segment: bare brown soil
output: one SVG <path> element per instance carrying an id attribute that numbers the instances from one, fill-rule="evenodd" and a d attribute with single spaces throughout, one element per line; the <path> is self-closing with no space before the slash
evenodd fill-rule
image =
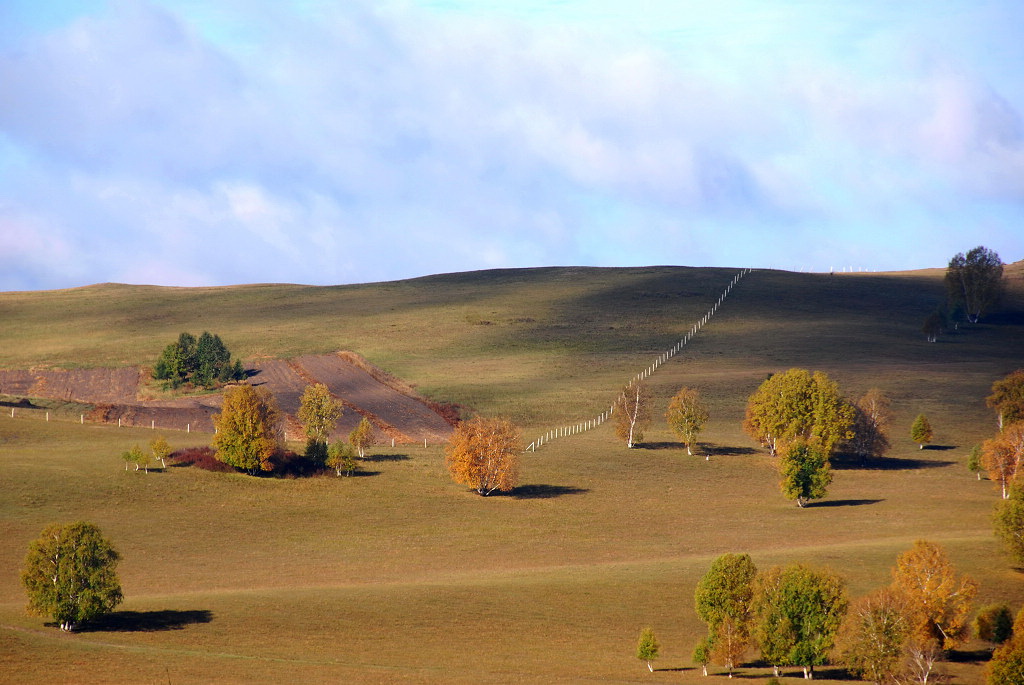
<path id="1" fill-rule="evenodd" d="M 335 397 L 343 402 L 345 410 L 334 437 L 346 436 L 365 415 L 379 428 L 379 442 L 394 440 L 398 443 L 446 441 L 451 432 L 451 425 L 423 399 L 416 396 L 409 385 L 374 367 L 352 352 L 325 355 L 307 355 L 291 360 L 261 359 L 246 365 L 253 373 L 248 383 L 270 389 L 286 418 L 286 437 L 301 440 L 301 427 L 296 418 L 302 392 L 309 383 L 324 383 Z M 218 412 L 222 401 L 222 393 L 157 400 L 140 399 L 140 388 L 144 371 L 137 368 L 93 369 L 0 370 L 0 393 L 17 397 L 55 399 L 96 405 L 89 415 L 89 420 L 135 426 L 213 432 L 212 415 Z"/>

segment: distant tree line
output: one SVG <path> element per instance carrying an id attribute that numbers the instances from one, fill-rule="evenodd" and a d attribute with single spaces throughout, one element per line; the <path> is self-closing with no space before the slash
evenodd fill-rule
<path id="1" fill-rule="evenodd" d="M 177 341 L 166 346 L 154 367 L 153 378 L 164 381 L 166 386 L 176 388 L 186 385 L 210 389 L 220 384 L 245 379 L 245 373 L 240 360 L 231 361 L 231 354 L 218 335 L 203 332 L 198 339 L 190 333 L 182 332 Z"/>

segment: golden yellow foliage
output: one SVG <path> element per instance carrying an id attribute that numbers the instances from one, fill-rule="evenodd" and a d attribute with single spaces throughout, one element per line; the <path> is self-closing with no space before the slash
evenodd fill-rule
<path id="1" fill-rule="evenodd" d="M 467 486 L 486 496 L 495 490 L 510 491 L 518 484 L 519 455 L 522 451 L 522 443 L 519 430 L 507 419 L 476 417 L 457 425 L 445 450 L 447 466 L 454 481 Z"/>

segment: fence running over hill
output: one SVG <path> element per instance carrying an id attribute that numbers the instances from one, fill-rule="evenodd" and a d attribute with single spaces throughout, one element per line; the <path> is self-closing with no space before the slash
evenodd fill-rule
<path id="1" fill-rule="evenodd" d="M 753 269 L 747 268 L 741 271 L 733 278 L 715 303 L 703 317 L 694 324 L 685 336 L 669 349 L 660 355 L 646 368 L 638 373 L 630 380 L 629 385 L 647 378 L 663 364 L 671 359 L 707 324 L 730 293 L 733 287 L 746 275 L 750 273 Z M 599 426 L 611 417 L 614 412 L 615 404 L 613 403 L 610 408 L 595 418 L 572 425 L 551 429 L 528 445 L 525 451 L 533 451 L 555 439 L 575 435 Z"/>

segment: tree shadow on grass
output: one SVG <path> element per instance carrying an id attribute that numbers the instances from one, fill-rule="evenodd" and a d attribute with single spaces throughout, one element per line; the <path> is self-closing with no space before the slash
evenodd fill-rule
<path id="1" fill-rule="evenodd" d="M 375 471 L 358 469 L 348 474 L 344 474 L 338 477 L 336 473 L 332 471 L 329 473 L 335 477 L 342 478 L 348 477 L 353 478 L 372 477 L 381 475 L 381 471 Z"/>
<path id="2" fill-rule="evenodd" d="M 361 461 L 372 462 L 382 462 L 403 461 L 411 459 L 407 454 L 377 454 L 375 455 L 368 455 L 362 458 Z"/>
<path id="3" fill-rule="evenodd" d="M 531 484 L 527 485 L 518 486 L 508 493 L 494 493 L 512 497 L 516 499 L 552 499 L 566 495 L 583 494 L 588 493 L 590 489 L 565 486 L 542 484 Z"/>
<path id="4" fill-rule="evenodd" d="M 844 499 L 842 500 L 830 500 L 826 501 L 810 502 L 805 505 L 806 508 L 831 507 L 856 506 L 870 505 L 885 501 L 884 499 Z"/>
<path id="5" fill-rule="evenodd" d="M 666 667 L 662 668 L 654 668 L 654 672 L 674 672 L 679 673 L 693 671 L 698 670 L 694 667 L 679 667 L 673 668 Z"/>
<path id="6" fill-rule="evenodd" d="M 634 449 L 655 450 L 685 450 L 685 445 L 677 442 L 643 442 L 634 444 Z"/>
<path id="7" fill-rule="evenodd" d="M 741 447 L 722 445 L 718 445 L 714 443 L 698 443 L 699 451 L 693 456 L 704 455 L 715 457 L 718 456 L 744 456 L 756 454 L 759 450 L 749 447 Z"/>
<path id="8" fill-rule="evenodd" d="M 831 468 L 839 470 L 912 470 L 947 467 L 957 462 L 944 460 L 935 460 L 889 457 L 876 457 L 862 458 L 858 456 L 846 454 L 835 454 L 831 460 Z"/>
<path id="9" fill-rule="evenodd" d="M 993 649 L 989 648 L 984 648 L 975 650 L 950 650 L 948 653 L 948 661 L 956 663 L 971 663 L 975 664 L 984 663 L 990 661 L 993 655 Z"/>
<path id="10" fill-rule="evenodd" d="M 43 408 L 39 405 L 32 404 L 32 401 L 26 398 L 22 398 L 17 400 L 0 400 L 0 406 L 16 408 L 35 409 Z"/>
<path id="11" fill-rule="evenodd" d="M 189 625 L 210 623 L 213 619 L 213 613 L 208 610 L 160 610 L 156 611 L 116 611 L 98 618 L 80 627 L 78 632 L 154 632 L 183 629 Z"/>
<path id="12" fill-rule="evenodd" d="M 958 446 L 954 445 L 926 445 L 922 450 L 947 451 L 957 449 Z"/>

